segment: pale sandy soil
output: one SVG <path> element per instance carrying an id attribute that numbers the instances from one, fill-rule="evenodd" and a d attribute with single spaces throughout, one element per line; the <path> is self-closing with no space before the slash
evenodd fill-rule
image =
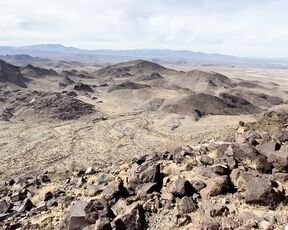
<path id="1" fill-rule="evenodd" d="M 203 142 L 225 138 L 230 132 L 234 130 L 240 120 L 251 121 L 255 120 L 253 116 L 211 116 L 204 118 L 196 123 L 191 117 L 180 118 L 176 115 L 167 115 L 155 113 L 146 114 L 125 113 L 116 115 L 109 117 L 106 121 L 93 120 L 93 117 L 88 117 L 75 121 L 44 121 L 36 123 L 32 121 L 26 122 L 1 122 L 0 145 L 1 149 L 0 170 L 2 178 L 6 178 L 10 175 L 37 173 L 55 169 L 57 173 L 62 173 L 74 167 L 80 168 L 89 165 L 109 165 L 117 162 L 129 160 L 138 155 L 156 152 L 163 152 L 167 150 L 173 150 L 176 146 L 194 145 Z M 171 127 L 175 121 L 180 122 L 179 128 L 171 131 Z"/>

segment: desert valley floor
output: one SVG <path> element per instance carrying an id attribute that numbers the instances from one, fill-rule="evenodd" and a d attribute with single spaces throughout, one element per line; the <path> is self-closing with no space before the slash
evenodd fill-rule
<path id="1" fill-rule="evenodd" d="M 164 66 L 149 61 L 138 60 L 112 65 L 102 68 L 94 66 L 79 66 L 67 68 L 60 66 L 52 69 L 46 66 L 29 65 L 19 67 L 0 60 L 0 112 L 0 179 L 5 181 L 22 176 L 36 177 L 41 174 L 48 172 L 51 179 L 57 183 L 75 172 L 88 167 L 95 167 L 101 172 L 113 168 L 112 171 L 127 164 L 134 158 L 149 154 L 165 154 L 165 152 L 172 152 L 179 147 L 191 147 L 231 140 L 240 121 L 247 123 L 256 121 L 267 111 L 273 107 L 286 104 L 288 100 L 288 70 L 255 67 L 215 66 L 205 66 L 197 65 L 185 66 L 168 64 Z M 152 218 L 150 228 L 165 229 L 159 225 Z"/>

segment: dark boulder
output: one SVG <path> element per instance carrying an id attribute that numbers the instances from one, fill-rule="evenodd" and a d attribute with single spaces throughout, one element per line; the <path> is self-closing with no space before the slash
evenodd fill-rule
<path id="1" fill-rule="evenodd" d="M 247 184 L 245 196 L 245 199 L 246 203 L 252 203 L 262 205 L 267 205 L 274 206 L 280 202 L 283 201 L 284 197 L 282 193 L 278 192 L 279 191 L 276 192 L 270 182 L 262 178 L 252 178 Z"/>
<path id="2" fill-rule="evenodd" d="M 109 207 L 107 201 L 106 201 L 102 199 L 95 199 L 97 200 L 93 200 L 89 201 L 89 202 L 85 208 L 86 217 L 85 217 L 89 224 L 95 224 L 98 219 L 101 218 L 107 217 L 109 218 L 113 218 L 115 217 L 113 212 L 112 211 Z"/>
<path id="3" fill-rule="evenodd" d="M 235 191 L 230 181 L 228 176 L 219 176 L 217 177 L 211 178 L 206 182 L 207 186 L 199 192 L 202 198 L 207 198 L 211 196 L 215 196 Z"/>
<path id="4" fill-rule="evenodd" d="M 91 224 L 86 220 L 86 214 L 85 210 L 84 210 L 88 203 L 84 201 L 77 201 L 67 212 L 64 218 L 63 224 L 62 224 L 64 229 L 71 230 L 80 230 Z"/>
<path id="5" fill-rule="evenodd" d="M 136 202 L 127 207 L 126 211 L 121 215 L 118 216 L 113 220 L 112 225 L 116 230 L 123 230 L 132 229 L 139 230 L 143 230 L 147 229 L 147 224 L 143 207 L 142 206 L 142 205 Z"/>
<path id="6" fill-rule="evenodd" d="M 104 190 L 102 194 L 102 197 L 107 200 L 111 200 L 115 198 L 117 199 L 121 197 L 127 197 L 128 193 L 126 188 L 124 187 L 122 179 L 118 179 L 107 186 Z"/>
<path id="7" fill-rule="evenodd" d="M 194 192 L 196 192 L 194 188 L 193 187 L 190 182 L 183 178 L 178 178 L 171 186 L 171 193 L 176 197 L 180 197 L 189 196 L 193 195 Z"/>

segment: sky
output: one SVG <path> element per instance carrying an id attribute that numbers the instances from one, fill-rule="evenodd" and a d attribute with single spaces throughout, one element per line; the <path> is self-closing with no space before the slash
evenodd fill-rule
<path id="1" fill-rule="evenodd" d="M 26 45 L 55 43 L 87 49 L 138 49 L 147 48 L 187 50 L 226 54 L 245 57 L 274 57 L 279 58 L 288 57 L 288 0 L 0 0 L 0 45 L 19 46 Z"/>

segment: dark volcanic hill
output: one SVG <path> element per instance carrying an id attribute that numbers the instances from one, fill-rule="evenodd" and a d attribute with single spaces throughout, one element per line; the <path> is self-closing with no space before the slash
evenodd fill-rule
<path id="1" fill-rule="evenodd" d="M 9 64 L 1 60 L 0 61 L 0 83 L 11 83 L 20 87 L 26 88 L 27 87 L 25 82 L 29 81 L 28 80 L 28 79 L 24 77 L 20 71 L 19 67 Z"/>
<path id="2" fill-rule="evenodd" d="M 202 93 L 195 93 L 177 100 L 173 102 L 169 102 L 165 105 L 164 105 L 162 109 L 167 112 L 171 113 L 175 113 L 183 115 L 193 115 L 197 118 L 207 115 L 230 115 L 245 114 L 249 114 L 259 112 L 259 109 L 255 106 L 241 98 L 235 96 L 224 94 L 219 97 Z"/>
<path id="3" fill-rule="evenodd" d="M 193 70 L 183 74 L 176 78 L 172 79 L 173 82 L 181 87 L 183 87 L 188 88 L 197 92 L 213 91 L 219 89 L 223 89 L 235 87 L 236 85 L 233 81 L 226 76 L 216 72 L 208 72 L 197 70 Z"/>
<path id="4" fill-rule="evenodd" d="M 59 74 L 55 71 L 51 69 L 46 69 L 37 67 L 30 64 L 25 67 L 21 68 L 21 72 L 24 76 L 37 78 L 37 77 L 54 76 L 58 75 Z"/>
<path id="5" fill-rule="evenodd" d="M 176 71 L 168 69 L 156 63 L 151 62 L 143 60 L 134 60 L 136 61 L 132 61 L 120 63 L 115 65 L 111 65 L 96 71 L 97 76 L 104 77 L 137 77 L 142 78 L 146 76 L 149 76 L 157 74 L 156 73 L 161 75 L 164 74 L 175 73 Z"/>

